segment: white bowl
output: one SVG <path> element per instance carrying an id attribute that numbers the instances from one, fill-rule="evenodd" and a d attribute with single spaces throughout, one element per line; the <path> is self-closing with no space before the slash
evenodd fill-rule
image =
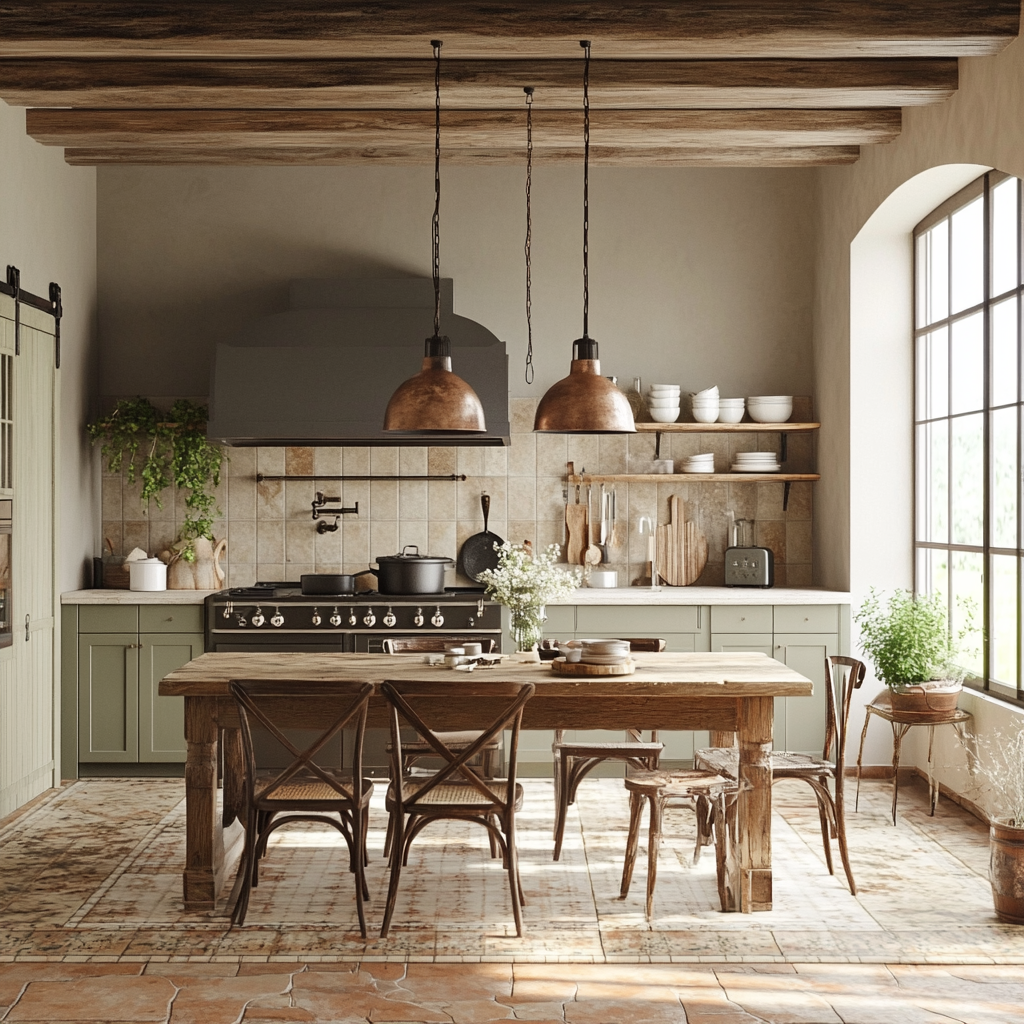
<path id="1" fill-rule="evenodd" d="M 734 407 L 719 407 L 718 421 L 724 423 L 738 423 L 742 421 L 744 413 L 744 406 Z"/>
<path id="2" fill-rule="evenodd" d="M 747 397 L 747 402 L 772 403 L 791 403 L 793 400 L 793 396 L 776 395 L 778 396 L 751 396 Z"/>
<path id="3" fill-rule="evenodd" d="M 709 388 L 703 389 L 694 394 L 695 397 L 708 396 L 719 397 L 719 389 L 717 385 Z"/>
<path id="4" fill-rule="evenodd" d="M 718 411 L 717 407 L 710 408 L 694 407 L 692 410 L 693 417 L 696 422 L 703 423 L 714 423 L 718 417 Z"/>
<path id="5" fill-rule="evenodd" d="M 659 394 L 648 396 L 646 400 L 648 404 L 665 405 L 680 405 L 680 395 L 665 395 Z"/>
<path id="6" fill-rule="evenodd" d="M 743 407 L 745 403 L 745 399 L 741 397 L 739 398 L 719 398 L 720 405 L 730 407 Z"/>
<path id="7" fill-rule="evenodd" d="M 653 421 L 661 423 L 673 423 L 678 419 L 681 407 L 677 406 L 669 409 L 649 409 Z"/>
<path id="8" fill-rule="evenodd" d="M 677 392 L 681 390 L 681 386 L 677 384 L 660 383 L 649 384 L 649 389 L 651 392 L 670 391 L 675 391 Z"/>
<path id="9" fill-rule="evenodd" d="M 762 403 L 755 399 L 747 399 L 747 411 L 755 422 L 764 423 L 778 423 L 787 421 L 792 414 L 793 408 L 792 399 L 788 402 L 778 402 Z"/>

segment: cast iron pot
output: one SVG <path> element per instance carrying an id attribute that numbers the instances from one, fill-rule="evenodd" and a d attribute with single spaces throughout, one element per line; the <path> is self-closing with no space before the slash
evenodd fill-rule
<path id="1" fill-rule="evenodd" d="M 376 571 L 379 594 L 438 594 L 444 592 L 444 575 L 446 567 L 453 565 L 455 560 L 445 557 L 420 556 L 417 545 L 406 545 L 400 554 L 389 556 L 379 556 L 375 559 L 379 567 Z"/>
<path id="2" fill-rule="evenodd" d="M 331 573 L 305 574 L 300 576 L 301 591 L 303 595 L 310 595 L 339 596 L 352 595 L 356 593 L 356 581 L 359 577 L 373 574 L 372 569 L 356 574 L 335 574 Z"/>

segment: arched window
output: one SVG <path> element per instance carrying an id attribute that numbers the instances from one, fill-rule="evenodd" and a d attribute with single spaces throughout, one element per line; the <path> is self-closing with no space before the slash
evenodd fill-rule
<path id="1" fill-rule="evenodd" d="M 1021 179 L 990 171 L 947 201 L 915 228 L 915 529 L 916 585 L 919 592 L 939 592 L 948 599 L 953 632 L 963 629 L 966 602 L 974 607 L 973 656 L 966 660 L 976 679 L 967 681 L 1008 699 L 1024 699 L 1021 663 L 1022 522 L 1021 477 L 1022 456 L 1021 317 Z"/>

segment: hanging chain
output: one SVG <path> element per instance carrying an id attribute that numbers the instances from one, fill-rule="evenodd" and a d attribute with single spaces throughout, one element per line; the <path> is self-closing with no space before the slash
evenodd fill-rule
<path id="1" fill-rule="evenodd" d="M 528 332 L 528 344 L 525 375 L 526 382 L 531 385 L 534 380 L 532 334 L 531 267 L 532 219 L 531 200 L 533 143 L 532 126 L 532 110 L 534 87 L 523 87 L 526 95 L 527 154 L 526 177 L 526 233 L 524 246 L 526 270 L 526 316 Z"/>
<path id="2" fill-rule="evenodd" d="M 435 62 L 435 203 L 432 221 L 432 242 L 433 282 L 435 298 L 434 337 L 440 336 L 440 311 L 441 307 L 440 292 L 439 222 L 440 201 L 440 52 L 442 44 L 441 40 L 431 40 Z"/>
<path id="3" fill-rule="evenodd" d="M 591 45 L 589 40 L 584 40 L 579 44 L 584 48 L 585 54 L 584 77 L 584 177 L 583 262 L 584 303 L 583 310 L 583 337 L 588 338 L 589 284 L 588 259 L 589 209 L 589 162 L 590 128 L 589 77 Z"/>

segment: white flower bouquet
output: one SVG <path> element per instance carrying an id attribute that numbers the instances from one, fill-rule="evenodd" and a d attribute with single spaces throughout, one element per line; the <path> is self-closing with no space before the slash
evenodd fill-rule
<path id="1" fill-rule="evenodd" d="M 496 569 L 483 571 L 478 578 L 485 586 L 487 594 L 510 609 L 512 635 L 520 651 L 531 651 L 542 637 L 543 623 L 546 619 L 545 604 L 551 600 L 569 595 L 581 584 L 580 570 L 569 570 L 557 563 L 561 547 L 557 544 L 549 545 L 545 550 L 534 554 L 530 542 L 520 545 L 506 542 L 497 548 L 499 563 Z"/>

